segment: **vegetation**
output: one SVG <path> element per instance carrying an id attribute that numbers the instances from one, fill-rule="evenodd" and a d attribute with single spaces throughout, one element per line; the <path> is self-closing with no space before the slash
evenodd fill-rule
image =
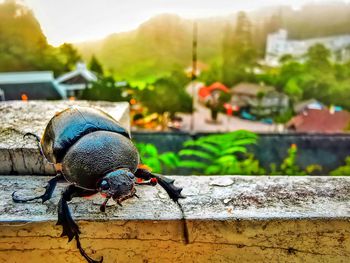
<path id="1" fill-rule="evenodd" d="M 128 95 L 122 96 L 126 93 L 122 93 L 126 90 L 124 88 L 117 86 L 116 81 L 113 76 L 100 76 L 98 80 L 97 81 L 92 83 L 92 87 L 87 89 L 84 89 L 81 99 L 86 100 L 90 100 L 97 101 L 95 100 L 114 101 L 127 101 L 131 98 Z"/>
<path id="2" fill-rule="evenodd" d="M 179 152 L 179 156 L 181 157 L 180 166 L 192 169 L 191 173 L 203 173 L 207 175 L 214 174 L 245 174 L 244 168 L 248 167 L 242 160 L 253 162 L 251 158 L 247 158 L 247 145 L 256 143 L 258 137 L 254 133 L 242 130 L 224 134 L 204 136 L 196 140 L 191 140 L 184 143 L 184 149 Z"/>
<path id="3" fill-rule="evenodd" d="M 171 152 L 159 153 L 155 146 L 151 144 L 139 143 L 135 143 L 140 153 L 142 163 L 149 167 L 153 172 L 168 174 L 178 173 L 180 171 L 186 174 L 211 175 L 284 175 L 290 176 L 307 175 L 323 175 L 323 168 L 317 164 L 313 164 L 309 165 L 303 169 L 297 164 L 298 148 L 296 144 L 292 144 L 288 150 L 286 156 L 280 165 L 272 163 L 269 170 L 261 167 L 259 162 L 249 150 L 250 146 L 256 144 L 258 139 L 257 135 L 248 131 L 241 130 L 230 133 L 210 135 L 201 137 L 196 140 L 191 140 L 184 142 L 183 147 L 178 153 Z M 330 172 L 330 175 L 350 175 L 350 157 L 347 157 L 344 165 Z"/>
<path id="4" fill-rule="evenodd" d="M 296 163 L 297 153 L 297 146 L 296 144 L 292 144 L 290 148 L 288 149 L 288 153 L 286 158 L 283 161 L 280 168 L 281 168 L 279 173 L 281 174 L 288 175 L 305 175 L 305 174 L 299 167 Z"/>
<path id="5" fill-rule="evenodd" d="M 66 43 L 57 48 L 50 46 L 47 42 L 46 38 L 43 33 L 38 22 L 30 10 L 16 1 L 12 0 L 7 0 L 0 5 L 0 71 L 20 71 L 43 70 L 53 70 L 56 76 L 72 69 L 73 67 L 81 58 L 76 49 L 70 44 Z"/>
<path id="6" fill-rule="evenodd" d="M 139 143 L 135 144 L 140 154 L 141 158 L 141 162 L 149 168 L 152 172 L 157 173 L 162 173 L 160 172 L 166 173 L 177 167 L 179 163 L 179 159 L 177 155 L 175 153 L 171 152 L 167 152 L 160 154 L 155 146 L 151 144 Z"/>
<path id="7" fill-rule="evenodd" d="M 350 61 L 343 63 L 331 61 L 330 51 L 321 44 L 317 44 L 310 48 L 305 56 L 305 63 L 300 62 L 290 58 L 284 61 L 280 67 L 266 70 L 264 74 L 257 76 L 257 81 L 262 81 L 267 84 L 275 86 L 280 90 L 289 95 L 293 102 L 314 98 L 328 105 L 336 104 L 350 110 L 350 87 L 348 84 L 350 80 Z"/>
<path id="8" fill-rule="evenodd" d="M 231 86 L 234 83 L 236 83 L 249 80 L 249 76 L 251 72 L 252 68 L 256 62 L 257 56 L 257 52 L 253 45 L 252 30 L 252 25 L 247 16 L 244 12 L 240 12 L 237 17 L 236 25 L 234 31 L 232 27 L 228 24 L 226 28 L 225 36 L 223 42 L 223 82 L 227 85 Z"/>
<path id="9" fill-rule="evenodd" d="M 66 43 L 57 48 L 50 46 L 32 12 L 18 1 L 7 0 L 0 4 L 0 71 L 53 70 L 56 76 L 71 70 L 82 57 L 90 61 L 89 68 L 99 75 L 100 79 L 90 91 L 84 93 L 84 99 L 127 100 L 121 95 L 125 90 L 115 86 L 114 79 L 127 80 L 134 89 L 133 94 L 151 113 L 155 112 L 161 114 L 168 112 L 173 115 L 177 112 L 190 112 L 192 108 L 191 99 L 182 88 L 190 81 L 178 73 L 190 65 L 192 48 L 192 31 L 193 21 L 183 19 L 174 15 L 160 15 L 144 23 L 136 30 L 125 33 L 112 35 L 103 40 L 77 45 L 78 50 L 70 44 Z M 282 58 L 280 67 L 272 68 L 259 67 L 260 73 L 256 73 L 257 61 L 263 57 L 267 34 L 282 28 L 287 29 L 291 38 L 299 39 L 349 33 L 350 6 L 339 3 L 338 5 L 317 5 L 307 6 L 297 11 L 286 7 L 272 8 L 267 11 L 252 13 L 241 12 L 234 16 L 212 19 L 198 19 L 198 59 L 209 66 L 209 70 L 203 72 L 199 79 L 207 83 L 221 81 L 229 87 L 240 81 L 247 81 L 275 86 L 278 90 L 288 94 L 294 103 L 306 99 L 315 98 L 328 105 L 335 104 L 350 110 L 350 61 L 333 60 L 329 51 L 323 46 L 319 44 L 311 48 L 306 55 L 303 63 L 287 55 Z M 274 117 L 276 122 L 284 122 L 292 115 L 290 111 L 284 115 Z M 342 54 L 335 54 L 336 59 Z"/>
<path id="10" fill-rule="evenodd" d="M 88 67 L 89 65 L 89 69 L 100 76 L 102 76 L 104 72 L 103 68 L 101 64 L 98 60 L 94 54 L 91 58 Z"/>
<path id="11" fill-rule="evenodd" d="M 174 71 L 169 77 L 165 77 L 157 79 L 154 83 L 149 85 L 145 88 L 141 90 L 135 90 L 135 95 L 138 100 L 147 108 L 150 113 L 156 113 L 160 114 L 169 113 L 172 118 L 176 112 L 192 112 L 192 99 L 185 90 L 185 87 L 188 81 L 184 74 L 178 71 Z"/>
<path id="12" fill-rule="evenodd" d="M 345 165 L 343 166 L 341 166 L 331 172 L 330 174 L 336 176 L 340 176 L 345 175 L 350 176 L 350 156 L 348 156 L 345 160 Z"/>

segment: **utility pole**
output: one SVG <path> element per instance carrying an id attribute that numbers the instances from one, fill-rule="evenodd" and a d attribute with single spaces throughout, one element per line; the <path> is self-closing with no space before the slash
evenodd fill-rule
<path id="1" fill-rule="evenodd" d="M 191 75 L 192 95 L 192 103 L 193 111 L 191 116 L 190 131 L 192 134 L 194 131 L 194 114 L 195 108 L 194 108 L 196 96 L 195 82 L 197 75 L 196 77 L 197 65 L 197 44 L 198 38 L 197 21 L 194 21 L 193 24 L 193 32 L 192 51 L 192 71 Z"/>

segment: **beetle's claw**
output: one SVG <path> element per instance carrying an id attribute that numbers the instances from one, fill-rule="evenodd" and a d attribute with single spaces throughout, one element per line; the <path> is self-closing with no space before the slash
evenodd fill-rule
<path id="1" fill-rule="evenodd" d="M 163 176 L 156 175 L 158 176 L 154 177 L 156 178 L 158 182 L 164 189 L 168 194 L 171 199 L 175 202 L 178 202 L 178 199 L 182 198 L 186 198 L 182 195 L 181 194 L 181 190 L 182 192 L 183 188 L 178 187 L 174 185 L 174 179 L 170 179 Z"/>
<path id="2" fill-rule="evenodd" d="M 101 204 L 100 209 L 101 212 L 105 212 L 106 207 L 108 200 L 112 197 L 108 196 L 107 196 L 104 202 Z"/>

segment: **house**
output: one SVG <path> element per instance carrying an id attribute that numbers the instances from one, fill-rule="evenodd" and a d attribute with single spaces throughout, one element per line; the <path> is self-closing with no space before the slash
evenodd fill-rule
<path id="1" fill-rule="evenodd" d="M 255 115 L 258 116 L 269 116 L 283 113 L 284 112 L 289 108 L 289 97 L 285 94 L 275 91 L 270 91 L 262 96 L 261 98 L 256 97 L 258 98 L 251 99 L 248 103 L 250 107 L 250 113 Z"/>
<path id="2" fill-rule="evenodd" d="M 0 73 L 0 100 L 5 100 L 57 100 L 66 98 L 66 94 L 64 89 L 55 81 L 54 77 L 53 72 L 49 71 L 34 71 L 32 72 L 8 72 Z"/>
<path id="3" fill-rule="evenodd" d="M 350 112 L 342 110 L 338 111 L 335 111 L 331 108 L 324 108 L 322 109 L 308 109 L 299 114 L 291 119 L 286 125 L 289 130 L 297 132 L 323 133 L 342 133 L 350 128 Z"/>
<path id="4" fill-rule="evenodd" d="M 279 31 L 272 33 L 268 35 L 266 44 L 265 61 L 266 64 L 272 66 L 277 66 L 281 57 L 288 54 L 300 59 L 302 59 L 302 56 L 307 53 L 308 49 L 312 46 L 319 43 L 322 44 L 331 51 L 334 59 L 338 59 L 341 61 L 347 61 L 350 57 L 350 35 L 341 35 L 326 37 L 314 38 L 301 40 L 289 39 L 288 36 L 288 30 L 280 29 Z"/>
<path id="5" fill-rule="evenodd" d="M 289 105 L 289 100 L 288 96 L 282 93 L 276 91 L 274 87 L 270 86 L 262 85 L 251 83 L 240 83 L 231 89 L 232 95 L 231 103 L 233 106 L 238 107 L 245 111 L 255 115 L 262 116 L 267 116 L 272 115 L 277 113 L 281 113 L 288 109 Z"/>
<path id="6" fill-rule="evenodd" d="M 56 79 L 57 83 L 61 85 L 65 90 L 67 94 L 67 97 L 79 97 L 82 93 L 85 88 L 89 88 L 91 85 L 91 83 L 97 81 L 97 77 L 92 71 L 88 70 L 85 64 L 86 63 L 78 63 L 75 70 L 62 75 Z"/>
<path id="7" fill-rule="evenodd" d="M 249 101 L 257 98 L 262 95 L 266 94 L 271 91 L 274 91 L 275 89 L 274 87 L 256 84 L 252 83 L 247 83 L 243 82 L 238 84 L 231 89 L 232 97 L 232 103 L 240 107 L 244 107 L 249 105 Z"/>

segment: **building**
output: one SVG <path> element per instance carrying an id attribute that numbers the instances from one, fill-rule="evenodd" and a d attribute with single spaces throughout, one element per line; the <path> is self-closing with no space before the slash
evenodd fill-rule
<path id="1" fill-rule="evenodd" d="M 285 29 L 281 29 L 274 33 L 269 34 L 267 38 L 265 57 L 265 64 L 273 66 L 277 66 L 281 57 L 285 55 L 291 55 L 294 57 L 301 59 L 303 55 L 307 53 L 308 49 L 312 46 L 316 44 L 323 44 L 327 48 L 332 51 L 333 59 L 342 61 L 346 60 L 350 58 L 350 35 L 343 35 L 327 37 L 307 39 L 303 40 L 298 40 L 288 39 L 288 33 Z"/>
<path id="2" fill-rule="evenodd" d="M 261 85 L 252 83 L 240 83 L 232 88 L 232 96 L 231 103 L 232 105 L 250 113 L 259 116 L 268 116 L 285 112 L 289 107 L 289 97 L 282 93 L 276 91 L 274 87 L 270 86 Z"/>
<path id="3" fill-rule="evenodd" d="M 64 89 L 55 81 L 54 77 L 53 72 L 49 71 L 34 71 L 32 72 L 8 72 L 0 73 L 0 100 L 55 100 L 62 99 L 66 98 L 66 94 Z"/>
<path id="4" fill-rule="evenodd" d="M 308 109 L 294 117 L 288 122 L 286 126 L 289 130 L 297 132 L 320 133 L 342 133 L 350 129 L 350 112 L 342 110 L 338 111 L 335 111 L 331 108 L 324 108 L 322 109 Z"/>
<path id="5" fill-rule="evenodd" d="M 56 79 L 57 83 L 61 85 L 66 92 L 68 98 L 69 97 L 77 97 L 79 98 L 85 88 L 89 88 L 93 82 L 97 81 L 97 77 L 92 71 L 88 70 L 85 64 L 86 63 L 78 63 L 75 70 L 64 74 Z"/>

